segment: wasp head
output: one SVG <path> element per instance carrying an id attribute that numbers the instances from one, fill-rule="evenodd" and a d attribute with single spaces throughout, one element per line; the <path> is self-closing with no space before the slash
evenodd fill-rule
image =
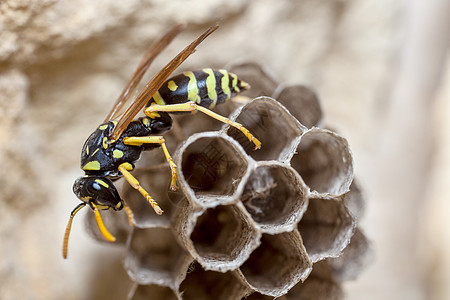
<path id="1" fill-rule="evenodd" d="M 83 177 L 79 177 L 75 182 L 73 186 L 73 191 L 76 196 L 82 201 L 89 205 L 93 210 L 95 205 L 99 210 L 111 209 L 116 210 L 121 210 L 123 207 L 123 203 L 117 190 L 111 180 L 105 177 L 97 176 L 85 176 Z"/>
<path id="2" fill-rule="evenodd" d="M 72 212 L 66 228 L 63 245 L 63 257 L 67 259 L 68 242 L 73 218 L 78 211 L 85 206 L 88 205 L 94 210 L 96 221 L 100 231 L 106 240 L 113 242 L 115 241 L 115 237 L 109 233 L 104 224 L 100 215 L 99 210 L 108 210 L 106 209 L 121 210 L 124 206 L 124 205 L 112 181 L 106 177 L 96 176 L 86 176 L 84 177 L 79 177 L 75 182 L 73 186 L 73 190 L 75 194 L 83 203 L 79 204 Z"/>

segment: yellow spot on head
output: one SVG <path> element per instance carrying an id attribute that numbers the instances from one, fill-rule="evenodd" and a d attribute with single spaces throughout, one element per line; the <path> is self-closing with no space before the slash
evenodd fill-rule
<path id="1" fill-rule="evenodd" d="M 97 128 L 100 130 L 105 130 L 108 126 L 108 124 L 103 124 L 105 125 L 101 125 Z"/>
<path id="2" fill-rule="evenodd" d="M 119 150 L 118 151 L 117 149 L 113 151 L 113 157 L 118 159 L 119 158 L 123 157 L 124 155 L 123 151 Z"/>
<path id="3" fill-rule="evenodd" d="M 120 208 L 122 205 L 122 203 L 120 202 L 118 202 L 115 207 L 118 208 Z"/>
<path id="4" fill-rule="evenodd" d="M 150 122 L 148 118 L 144 118 L 143 117 L 142 122 L 145 126 L 147 126 L 151 123 Z"/>
<path id="5" fill-rule="evenodd" d="M 105 182 L 104 181 L 99 179 L 95 179 L 95 183 L 96 182 L 103 186 L 107 188 L 109 188 L 109 185 Z"/>
<path id="6" fill-rule="evenodd" d="M 109 210 L 110 208 L 110 206 L 98 204 L 96 204 L 96 207 L 100 210 Z"/>
<path id="7" fill-rule="evenodd" d="M 100 170 L 100 163 L 97 161 L 91 161 L 89 162 L 82 167 L 83 170 Z"/>
<path id="8" fill-rule="evenodd" d="M 176 91 L 178 87 L 174 81 L 172 80 L 171 79 L 168 83 L 168 88 L 172 91 Z"/>
<path id="9" fill-rule="evenodd" d="M 89 196 L 85 196 L 87 197 L 81 197 L 80 200 L 82 200 L 84 202 L 89 202 L 92 198 Z"/>

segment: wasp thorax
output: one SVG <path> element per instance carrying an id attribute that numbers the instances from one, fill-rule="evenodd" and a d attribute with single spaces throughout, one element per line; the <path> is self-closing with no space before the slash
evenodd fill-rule
<path id="1" fill-rule="evenodd" d="M 84 177 L 79 177 L 75 182 L 73 186 L 73 192 L 79 199 L 88 204 L 94 203 L 99 209 L 110 209 L 119 210 L 123 208 L 122 201 L 119 194 L 112 181 L 106 177 L 96 176 L 86 176 Z"/>

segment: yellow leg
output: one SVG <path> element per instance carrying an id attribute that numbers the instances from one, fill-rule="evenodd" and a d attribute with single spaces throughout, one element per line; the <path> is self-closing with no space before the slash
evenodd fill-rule
<path id="1" fill-rule="evenodd" d="M 150 194 L 141 187 L 138 181 L 138 180 L 128 171 L 132 169 L 128 163 L 123 163 L 125 164 L 121 164 L 118 168 L 125 178 L 130 185 L 141 193 L 146 199 L 150 204 L 157 214 L 160 215 L 163 213 L 163 210 L 159 207 L 157 203 L 150 195 Z"/>
<path id="2" fill-rule="evenodd" d="M 164 137 L 160 136 L 146 136 L 142 137 L 125 137 L 123 142 L 127 145 L 142 146 L 142 144 L 149 143 L 153 143 L 160 144 L 166 158 L 167 162 L 168 162 L 171 169 L 172 177 L 170 187 L 171 190 L 174 191 L 177 189 L 176 183 L 177 177 L 177 168 L 166 146 Z"/>
<path id="3" fill-rule="evenodd" d="M 100 231 L 105 239 L 111 242 L 114 242 L 116 239 L 113 235 L 109 233 L 104 224 L 98 209 L 96 205 L 93 202 L 92 205 L 94 208 L 94 212 L 96 220 L 98 226 Z"/>
<path id="4" fill-rule="evenodd" d="M 180 104 L 163 105 L 153 104 L 145 109 L 144 113 L 148 116 L 152 116 L 156 112 L 188 112 L 201 111 L 209 116 L 234 127 L 241 131 L 249 140 L 255 144 L 255 149 L 259 149 L 261 146 L 261 142 L 256 138 L 241 124 L 233 121 L 216 113 L 215 113 L 208 109 L 200 106 L 193 102 L 188 102 Z"/>
<path id="5" fill-rule="evenodd" d="M 125 210 L 128 216 L 128 221 L 131 226 L 134 226 L 135 225 L 134 220 L 133 222 L 134 216 L 132 210 L 130 209 L 128 205 L 126 205 L 123 201 L 123 207 Z"/>

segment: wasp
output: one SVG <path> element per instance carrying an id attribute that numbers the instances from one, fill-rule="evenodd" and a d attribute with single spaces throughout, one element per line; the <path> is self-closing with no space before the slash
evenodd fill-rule
<path id="1" fill-rule="evenodd" d="M 238 129 L 255 145 L 255 149 L 259 149 L 262 143 L 240 124 L 211 111 L 214 106 L 225 102 L 235 96 L 240 92 L 249 88 L 248 84 L 226 70 L 213 70 L 209 68 L 197 71 L 189 71 L 168 79 L 175 69 L 195 51 L 197 46 L 218 28 L 217 24 L 208 29 L 178 54 L 150 80 L 125 111 L 125 106 L 132 98 L 144 74 L 158 54 L 181 32 L 183 25 L 176 25 L 150 47 L 106 118 L 86 140 L 81 153 L 81 168 L 86 174 L 76 179 L 73 186 L 73 192 L 82 201 L 71 213 L 65 232 L 63 243 L 63 257 L 67 259 L 68 244 L 73 218 L 83 207 L 88 206 L 93 210 L 99 230 L 107 241 L 114 242 L 115 238 L 104 226 L 99 210 L 113 210 L 118 211 L 123 209 L 127 212 L 129 223 L 133 226 L 133 213 L 121 198 L 113 182 L 122 177 L 135 189 L 140 192 L 158 215 L 164 213 L 158 204 L 131 173 L 134 168 L 134 164 L 140 157 L 142 152 L 157 148 L 161 148 L 171 169 L 171 176 L 170 190 L 176 190 L 177 168 L 166 146 L 164 138 L 161 134 L 171 129 L 172 123 L 170 113 L 189 112 L 201 112 Z M 143 109 L 145 116 L 135 119 L 136 115 Z"/>

